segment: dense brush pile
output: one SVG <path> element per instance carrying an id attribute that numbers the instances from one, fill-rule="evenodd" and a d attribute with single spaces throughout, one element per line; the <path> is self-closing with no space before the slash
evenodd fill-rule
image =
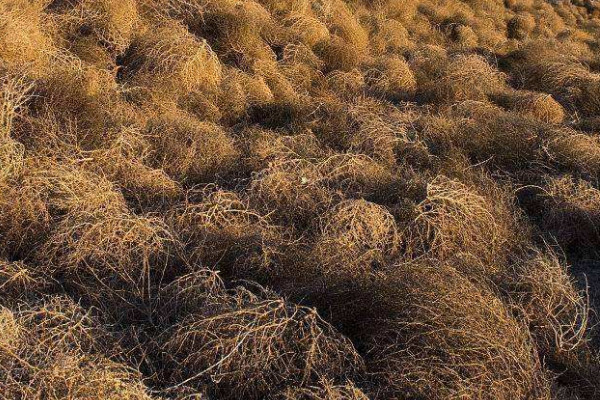
<path id="1" fill-rule="evenodd" d="M 591 400 L 600 398 L 600 360 L 594 310 L 600 295 L 600 3 L 590 0 L 0 0 L 0 399 L 194 399 L 357 400 L 375 399 L 490 400 Z"/>

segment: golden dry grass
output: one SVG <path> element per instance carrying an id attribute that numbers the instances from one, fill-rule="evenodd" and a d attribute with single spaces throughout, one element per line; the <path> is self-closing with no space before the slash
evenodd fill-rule
<path id="1" fill-rule="evenodd" d="M 600 396 L 600 352 L 593 298 L 600 289 L 578 271 L 600 263 L 600 120 L 600 8 L 594 1 L 498 0 L 5 0 L 0 2 L 0 399 L 327 399 L 594 400 Z"/>

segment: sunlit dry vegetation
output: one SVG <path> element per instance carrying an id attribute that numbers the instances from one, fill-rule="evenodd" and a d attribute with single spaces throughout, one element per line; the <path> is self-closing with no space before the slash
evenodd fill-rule
<path id="1" fill-rule="evenodd" d="M 600 289 L 600 4 L 589 0 L 0 0 L 0 399 L 185 399 L 364 400 L 368 399 L 497 400 L 592 400 L 600 398 L 600 338 L 595 329 Z"/>

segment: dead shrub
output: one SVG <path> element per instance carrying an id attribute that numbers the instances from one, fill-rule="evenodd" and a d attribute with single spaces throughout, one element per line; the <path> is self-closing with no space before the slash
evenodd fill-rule
<path id="1" fill-rule="evenodd" d="M 46 120 L 54 119 L 61 130 L 66 130 L 68 126 L 77 126 L 78 137 L 91 136 L 100 136 L 115 123 L 126 109 L 123 104 L 119 87 L 111 71 L 84 64 L 71 53 L 54 63 L 36 82 L 32 95 L 30 107 Z M 49 127 L 42 124 L 39 128 L 47 131 Z"/>
<path id="2" fill-rule="evenodd" d="M 464 124 L 470 120 L 479 121 L 489 121 L 504 115 L 501 107 L 491 102 L 484 100 L 467 100 L 455 103 L 446 109 L 447 113 L 442 114 L 441 118 L 445 117 L 456 122 Z"/>
<path id="3" fill-rule="evenodd" d="M 243 131 L 240 136 L 244 146 L 244 155 L 245 161 L 250 167 L 251 171 L 260 171 L 268 167 L 272 163 L 276 164 L 280 162 L 284 163 L 288 161 L 293 162 L 294 159 L 299 162 L 306 161 L 310 161 L 314 162 L 326 156 L 328 151 L 322 144 L 312 131 L 308 130 L 290 135 L 282 135 L 280 132 L 258 128 L 250 128 Z"/>
<path id="4" fill-rule="evenodd" d="M 315 88 L 321 87 L 323 83 L 323 77 L 321 70 L 323 66 L 322 62 L 312 49 L 302 44 L 288 44 L 283 48 L 281 57 L 282 61 L 281 67 L 285 75 L 290 81 L 296 90 L 301 93 L 309 92 Z"/>
<path id="5" fill-rule="evenodd" d="M 2 164 L 2 168 L 0 171 L 0 184 L 3 184 L 12 177 L 19 175 L 23 167 L 23 160 L 25 152 L 24 146 L 20 143 L 8 137 L 0 137 L 0 161 Z"/>
<path id="6" fill-rule="evenodd" d="M 243 118 L 245 116 L 248 106 L 247 96 L 241 81 L 243 76 L 237 70 L 233 69 L 224 69 L 223 75 L 223 79 L 220 86 L 220 90 L 217 99 L 218 104 L 215 108 L 214 113 L 218 114 L 219 118 L 206 118 L 207 120 L 216 121 L 221 120 L 226 123 L 232 123 Z"/>
<path id="7" fill-rule="evenodd" d="M 507 34 L 508 38 L 516 39 L 521 40 L 526 39 L 532 32 L 535 28 L 536 24 L 534 16 L 527 12 L 521 12 L 508 21 L 507 26 Z"/>
<path id="8" fill-rule="evenodd" d="M 491 98 L 495 103 L 507 109 L 525 116 L 531 117 L 542 122 L 557 124 L 562 123 L 565 117 L 565 112 L 562 106 L 548 94 L 526 91 L 505 91 L 492 95 Z"/>
<path id="9" fill-rule="evenodd" d="M 423 143 L 417 138 L 408 136 L 407 128 L 413 120 L 409 112 L 404 112 L 394 108 L 388 103 L 364 99 L 349 105 L 348 110 L 353 130 L 347 140 L 347 146 L 352 153 L 366 155 L 389 168 L 394 168 L 397 163 L 404 162 L 417 165 L 421 162 L 427 162 L 428 155 Z"/>
<path id="10" fill-rule="evenodd" d="M 223 294 L 225 284 L 218 271 L 201 268 L 179 277 L 160 288 L 156 310 L 158 318 L 163 325 L 170 326 L 177 322 L 182 318 L 202 312 L 207 303 L 210 299 L 214 299 Z"/>
<path id="11" fill-rule="evenodd" d="M 389 17 L 402 22 L 408 22 L 414 17 L 417 12 L 419 3 L 415 1 L 389 0 L 391 1 L 382 2 L 381 4 L 385 12 Z"/>
<path id="12" fill-rule="evenodd" d="M 381 163 L 387 167 L 394 167 L 401 154 L 401 150 L 403 146 L 409 146 L 413 143 L 404 140 L 403 133 L 405 133 L 403 128 L 388 125 L 379 120 L 363 121 L 355 134 L 349 139 L 349 148 L 353 153 L 366 155 L 376 161 Z"/>
<path id="13" fill-rule="evenodd" d="M 380 273 L 386 270 L 390 261 L 397 255 L 401 242 L 401 236 L 393 216 L 384 208 L 378 205 L 361 199 L 343 201 L 332 208 L 320 221 L 320 235 L 317 239 L 313 253 L 314 261 L 321 273 L 326 276 L 359 279 L 367 275 Z"/>
<path id="14" fill-rule="evenodd" d="M 250 189 L 250 200 L 266 213 L 274 213 L 274 217 L 281 221 L 300 226 L 313 223 L 314 219 L 327 209 L 335 198 L 335 194 L 326 186 L 326 182 L 317 165 L 307 160 L 297 159 L 275 161 L 254 176 Z"/>
<path id="15" fill-rule="evenodd" d="M 85 36 L 73 39 L 73 44 L 70 51 L 77 56 L 83 63 L 100 69 L 111 70 L 115 68 L 115 61 L 113 58 L 113 53 L 106 47 L 101 44 L 96 37 L 89 35 L 91 36 Z"/>
<path id="16" fill-rule="evenodd" d="M 413 95 L 416 89 L 416 81 L 408 64 L 404 59 L 396 56 L 389 56 L 376 61 L 374 65 L 369 68 L 366 73 L 366 81 L 370 88 L 376 95 L 384 97 L 392 101 L 396 101 L 409 98 Z"/>
<path id="17" fill-rule="evenodd" d="M 181 206 L 174 209 L 168 216 L 169 223 L 185 246 L 188 259 L 194 264 L 198 262 L 211 268 L 219 269 L 230 275 L 246 277 L 270 271 L 276 266 L 274 260 L 284 258 L 283 248 L 287 242 L 282 231 L 278 227 L 270 225 L 262 215 L 250 208 L 248 202 L 237 194 L 219 189 L 211 185 L 203 189 L 199 195 L 201 201 L 195 202 L 189 199 Z"/>
<path id="18" fill-rule="evenodd" d="M 441 24 L 445 25 L 460 24 L 467 26 L 475 25 L 475 13 L 472 7 L 459 1 L 447 1 L 443 2 L 424 2 L 419 9 L 433 24 Z"/>
<path id="19" fill-rule="evenodd" d="M 191 184 L 206 183 L 214 180 L 217 175 L 224 175 L 233 170 L 237 163 L 238 153 L 233 141 L 219 125 L 206 122 L 200 122 L 193 118 L 185 115 L 179 116 L 164 116 L 148 121 L 148 140 L 152 143 L 154 165 L 179 181 Z"/>
<path id="20" fill-rule="evenodd" d="M 157 165 L 158 168 L 153 168 L 152 162 L 155 155 L 151 147 L 149 138 L 144 136 L 139 128 L 133 127 L 124 127 L 98 149 L 85 152 L 84 166 L 93 171 L 103 175 L 115 183 L 128 198 L 143 206 L 153 204 L 155 205 L 173 201 L 183 195 L 180 185 L 166 174 L 161 165 Z"/>
<path id="21" fill-rule="evenodd" d="M 350 99 L 364 96 L 363 88 L 354 85 L 359 83 L 358 76 L 362 76 L 358 70 L 349 74 L 338 74 L 338 72 L 333 72 L 330 76 L 336 76 L 329 84 L 332 84 L 340 79 L 349 81 L 343 84 L 342 89 L 356 90 L 362 90 L 359 93 L 341 92 L 340 96 L 326 95 L 318 97 L 318 105 L 313 114 L 314 121 L 312 129 L 319 140 L 325 148 L 338 151 L 347 151 L 349 145 L 348 141 L 353 131 L 353 122 L 348 113 L 349 106 L 346 99 L 346 95 Z M 364 86 L 364 79 L 360 78 L 362 81 L 361 85 Z"/>
<path id="22" fill-rule="evenodd" d="M 293 11 L 284 19 L 284 26 L 288 27 L 299 39 L 303 43 L 312 48 L 318 44 L 327 40 L 330 34 L 326 25 L 321 21 L 313 16 L 307 15 L 299 11 Z"/>
<path id="23" fill-rule="evenodd" d="M 287 389 L 277 398 L 283 400 L 367 400 L 369 399 L 366 394 L 361 391 L 355 384 L 349 381 L 342 384 L 336 384 L 330 380 L 322 380 L 318 385 L 303 387 L 295 387 Z"/>
<path id="24" fill-rule="evenodd" d="M 444 103 L 449 103 L 466 100 L 486 100 L 489 94 L 497 91 L 505 86 L 505 76 L 489 64 L 481 56 L 473 55 L 463 55 L 450 60 L 442 70 L 438 78 L 431 81 L 423 87 L 423 93 L 428 100 Z"/>
<path id="25" fill-rule="evenodd" d="M 0 6 L 0 57 L 7 67 L 16 72 L 28 71 L 35 78 L 49 66 L 50 60 L 56 50 L 52 40 L 44 30 L 48 23 L 44 16 L 41 2 L 10 1 L 12 2 L 3 2 Z"/>
<path id="26" fill-rule="evenodd" d="M 405 186 L 401 178 L 389 167 L 363 154 L 356 154 L 349 153 L 345 154 L 337 154 L 327 158 L 319 163 L 319 168 L 328 186 L 335 190 L 341 190 L 349 196 L 382 201 L 396 195 L 396 191 L 402 188 L 406 189 L 410 184 Z"/>
<path id="27" fill-rule="evenodd" d="M 2 242 L 0 249 L 0 254 L 7 257 L 15 257 L 22 256 L 42 241 L 50 229 L 51 219 L 46 205 L 41 197 L 33 188 L 20 186 L 19 183 L 9 184 L 0 183 L 0 238 Z"/>
<path id="28" fill-rule="evenodd" d="M 203 10 L 202 4 L 185 0 L 141 0 L 139 3 L 141 13 L 152 18 L 156 18 L 160 21 L 165 18 L 169 18 L 185 22 L 186 24 L 190 24 L 196 20 L 201 14 Z"/>
<path id="29" fill-rule="evenodd" d="M 137 9 L 137 3 L 133 0 L 118 1 L 116 0 L 107 0 L 95 1 L 85 0 L 78 3 L 79 9 L 75 11 L 81 14 L 82 22 L 83 26 L 90 26 L 99 39 L 117 52 L 122 52 L 128 47 L 139 23 L 139 19 Z"/>
<path id="30" fill-rule="evenodd" d="M 600 141 L 596 136 L 588 135 L 567 129 L 564 129 L 557 132 L 555 136 L 549 140 L 547 146 L 549 154 L 553 160 L 565 168 L 580 172 L 595 179 L 600 172 Z"/>
<path id="31" fill-rule="evenodd" d="M 449 63 L 447 49 L 440 46 L 434 45 L 422 45 L 413 50 L 408 57 L 409 64 L 416 77 L 419 89 L 438 77 L 441 73 L 441 68 Z"/>
<path id="32" fill-rule="evenodd" d="M 544 146 L 548 137 L 552 135 L 552 130 L 532 119 L 523 117 L 513 113 L 501 112 L 495 112 L 491 109 L 492 113 L 484 113 L 478 118 L 470 121 L 463 126 L 460 137 L 460 145 L 475 162 L 481 162 L 507 171 L 525 169 L 547 161 L 547 157 Z"/>
<path id="33" fill-rule="evenodd" d="M 140 85 L 177 96 L 193 91 L 214 91 L 220 82 L 222 73 L 220 62 L 208 44 L 198 39 L 179 23 L 173 21 L 162 24 L 154 29 L 148 29 L 137 36 L 124 56 L 125 69 L 123 73 L 134 85 Z"/>
<path id="34" fill-rule="evenodd" d="M 87 300 L 111 313 L 117 318 L 122 318 L 130 313 L 149 313 L 147 308 L 154 298 L 157 285 L 177 270 L 175 266 L 177 243 L 163 222 L 157 218 L 125 214 L 91 215 L 84 213 L 73 213 L 60 222 L 46 243 L 37 250 L 36 260 L 50 267 L 52 275 L 74 289 Z"/>
<path id="35" fill-rule="evenodd" d="M 318 16 L 324 20 L 331 33 L 338 36 L 361 52 L 366 50 L 369 42 L 368 34 L 365 30 L 349 5 L 342 1 L 336 0 L 331 0 L 322 7 L 316 10 Z"/>
<path id="36" fill-rule="evenodd" d="M 600 198 L 600 192 L 587 181 L 574 179 L 568 175 L 554 179 L 549 179 L 542 192 L 537 195 L 534 203 L 536 208 L 535 213 L 544 232 L 550 233 L 565 250 L 577 254 L 595 253 L 600 239 L 600 234 L 598 230 L 598 225 Z"/>
<path id="37" fill-rule="evenodd" d="M 51 285 L 44 273 L 47 272 L 42 268 L 35 268 L 20 261 L 14 262 L 4 261 L 0 260 L 0 301 L 4 306 L 11 302 L 16 302 L 24 300 L 48 291 Z"/>
<path id="38" fill-rule="evenodd" d="M 361 360 L 349 340 L 338 333 L 313 310 L 290 303 L 272 293 L 257 287 L 254 292 L 242 287 L 226 290 L 222 289 L 204 296 L 196 312 L 187 316 L 164 335 L 164 351 L 177 367 L 172 369 L 174 381 L 190 383 L 201 386 L 203 382 L 212 382 L 212 390 L 225 398 L 262 398 L 283 385 L 312 383 L 327 377 L 335 379 L 351 377 L 361 369 Z"/>
<path id="39" fill-rule="evenodd" d="M 502 284 L 506 289 L 511 299 L 518 308 L 517 313 L 522 313 L 525 320 L 528 324 L 536 343 L 537 348 L 543 357 L 548 357 L 550 363 L 562 364 L 563 359 L 585 347 L 589 332 L 589 306 L 586 295 L 577 289 L 566 268 L 553 252 L 535 254 L 532 258 L 516 265 L 503 279 Z"/>
<path id="40" fill-rule="evenodd" d="M 30 92 L 34 85 L 28 82 L 24 76 L 14 76 L 8 75 L 0 78 L 0 140 L 8 142 L 14 129 L 15 120 L 23 116 L 25 106 L 28 102 L 30 98 Z M 3 163 L 3 171 L 10 165 Z"/>
<path id="41" fill-rule="evenodd" d="M 312 106 L 309 102 L 309 96 L 303 91 L 297 91 L 291 79 L 286 76 L 285 71 L 278 71 L 277 64 L 270 62 L 257 62 L 255 68 L 258 74 L 268 86 L 273 97 L 271 101 L 264 103 L 258 103 L 249 108 L 248 112 L 250 122 L 254 124 L 259 124 L 263 127 L 277 129 L 285 129 L 291 131 L 304 128 L 304 121 L 308 119 L 308 115 L 312 110 Z M 290 78 L 296 78 L 292 75 Z"/>
<path id="42" fill-rule="evenodd" d="M 522 77 L 525 87 L 550 93 L 566 106 L 576 110 L 585 116 L 594 116 L 600 108 L 600 75 L 589 71 L 586 67 L 578 63 L 566 59 L 550 60 L 541 64 L 533 60 L 527 61 L 517 71 Z"/>
<path id="43" fill-rule="evenodd" d="M 251 1 L 240 3 L 233 1 L 224 1 L 216 3 L 206 3 L 195 5 L 199 10 L 187 14 L 184 19 L 188 27 L 196 36 L 205 38 L 215 50 L 225 64 L 233 64 L 244 70 L 252 69 L 255 62 L 270 60 L 274 60 L 275 56 L 268 44 L 277 43 L 281 40 L 281 31 L 278 25 L 274 24 L 270 14 L 261 4 Z"/>
<path id="44" fill-rule="evenodd" d="M 371 333 L 365 341 L 368 349 L 366 357 L 367 367 L 374 378 L 380 382 L 380 394 L 386 398 L 423 397 L 438 399 L 476 398 L 483 399 L 510 399 L 524 397 L 535 399 L 548 399 L 550 395 L 549 385 L 528 335 L 495 295 L 477 287 L 451 267 L 434 261 L 435 265 L 413 264 L 396 265 L 395 272 L 379 285 L 380 301 L 372 311 L 373 321 L 363 324 Z"/>
<path id="45" fill-rule="evenodd" d="M 350 72 L 338 71 L 339 70 L 333 71 L 327 74 L 326 78 L 328 86 L 331 90 L 335 90 L 336 94 L 343 99 L 349 100 L 363 93 L 366 86 L 365 80 L 363 74 L 358 69 L 354 69 Z"/>
<path id="46" fill-rule="evenodd" d="M 599 390 L 597 353 L 590 344 L 592 339 L 592 316 L 587 289 L 581 291 L 567 269 L 554 252 L 548 249 L 545 253 L 537 251 L 529 258 L 522 261 L 507 271 L 501 282 L 503 289 L 509 297 L 510 305 L 515 309 L 514 314 L 523 319 L 532 335 L 538 352 L 550 369 L 564 376 L 562 385 L 584 398 L 593 397 Z"/>
<path id="47" fill-rule="evenodd" d="M 253 107 L 260 107 L 266 105 L 274 100 L 274 96 L 270 88 L 262 77 L 245 73 L 236 69 L 233 68 L 225 70 L 221 85 L 221 90 L 217 98 L 218 110 L 222 115 L 222 119 L 225 124 L 231 124 L 240 119 L 246 118 Z"/>
<path id="48" fill-rule="evenodd" d="M 596 139 L 600 76 L 598 8 L 586 0 L 553 4 L 540 0 L 309 0 L 0 0 L 0 303 L 12 309 L 0 311 L 0 398 L 149 398 L 139 373 L 125 366 L 134 360 L 157 392 L 169 398 L 326 399 L 389 398 L 543 400 L 563 395 L 589 399 L 597 398 L 598 361 L 589 332 L 587 301 L 551 251 L 536 249 L 543 239 L 563 246 L 569 262 L 594 264 L 598 257 L 600 146 Z M 100 313 L 101 323 L 78 307 L 45 297 L 61 291 Z M 268 284 L 301 306 L 240 278 Z M 368 362 L 368 372 L 352 343 L 349 337 Z"/>
<path id="49" fill-rule="evenodd" d="M 534 4 L 534 0 L 505 0 L 505 6 L 510 9 L 515 11 L 526 10 L 533 8 Z"/>
<path id="50" fill-rule="evenodd" d="M 503 192 L 487 182 L 487 193 L 483 194 L 473 187 L 454 179 L 438 176 L 427 185 L 427 197 L 417 206 L 418 214 L 407 233 L 407 252 L 417 255 L 425 253 L 434 254 L 437 259 L 443 260 L 461 252 L 467 253 L 486 261 L 489 266 L 483 274 L 489 277 L 495 275 L 502 266 L 504 257 L 512 250 L 516 240 L 514 229 L 516 223 L 515 218 Z"/>
<path id="51" fill-rule="evenodd" d="M 360 50 L 337 35 L 331 35 L 327 41 L 321 42 L 316 46 L 315 50 L 325 64 L 325 68 L 327 72 L 338 70 L 348 72 L 359 66 L 364 56 Z"/>
<path id="52" fill-rule="evenodd" d="M 111 341 L 95 320 L 79 306 L 65 298 L 55 297 L 31 308 L 23 308 L 13 311 L 3 307 L 0 314 L 0 389 L 5 398 L 52 399 L 74 399 L 90 398 L 142 400 L 152 399 L 140 378 L 140 374 L 127 366 L 110 360 L 102 352 L 108 349 Z M 110 352 L 117 352 L 114 344 Z"/>
<path id="53" fill-rule="evenodd" d="M 440 156 L 448 154 L 454 151 L 456 137 L 459 137 L 462 130 L 462 121 L 460 119 L 450 118 L 445 115 L 426 115 L 420 117 L 415 124 L 415 129 L 418 131 L 421 138 L 427 147 L 428 151 L 434 156 Z"/>
<path id="54" fill-rule="evenodd" d="M 588 118 L 582 118 L 573 125 L 575 129 L 583 131 L 587 133 L 591 133 L 600 131 L 600 117 L 590 117 Z"/>
<path id="55" fill-rule="evenodd" d="M 10 257 L 25 257 L 44 241 L 52 229 L 54 221 L 71 212 L 78 212 L 93 215 L 99 213 L 125 212 L 127 208 L 124 198 L 109 181 L 79 168 L 67 164 L 61 165 L 54 160 L 39 158 L 28 158 L 24 160 L 23 174 L 11 181 L 0 185 L 0 236 L 4 242 L 0 252 Z"/>
<path id="56" fill-rule="evenodd" d="M 242 75 L 241 82 L 242 86 L 246 92 L 247 100 L 250 107 L 264 104 L 268 103 L 273 100 L 273 93 L 265 81 L 265 79 L 260 76 L 256 75 Z"/>
<path id="57" fill-rule="evenodd" d="M 401 54 L 407 50 L 412 49 L 415 45 L 413 41 L 411 41 L 408 30 L 406 28 L 401 22 L 394 19 L 389 19 L 381 17 L 373 17 L 372 25 L 373 25 L 370 42 L 371 51 L 376 54 L 383 54 L 387 53 L 396 54 Z"/>
<path id="58" fill-rule="evenodd" d="M 127 211 L 127 205 L 123 196 L 110 181 L 103 177 L 92 173 L 66 160 L 57 160 L 41 157 L 26 159 L 24 170 L 28 171 L 23 177 L 23 187 L 35 193 L 44 204 L 52 217 L 62 217 L 71 213 L 80 213 L 94 215 L 117 213 L 123 213 Z"/>
<path id="59" fill-rule="evenodd" d="M 24 145 L 13 138 L 14 132 L 14 124 L 18 122 L 24 112 L 23 109 L 29 99 L 28 93 L 31 89 L 31 85 L 26 83 L 24 77 L 7 76 L 0 78 L 0 185 L 4 185 L 10 180 L 17 177 L 21 174 L 24 163 L 25 150 Z"/>
<path id="60" fill-rule="evenodd" d="M 137 4 L 134 0 L 128 0 L 120 2 L 109 0 L 92 1 L 88 0 L 75 0 L 77 1 L 58 2 L 54 1 L 46 2 L 50 4 L 51 18 L 56 24 L 62 40 L 69 41 L 75 41 L 84 37 L 92 38 L 92 41 L 104 47 L 111 52 L 120 53 L 128 47 L 140 22 Z"/>
<path id="61" fill-rule="evenodd" d="M 282 60 L 288 65 L 281 65 L 268 62 L 257 62 L 255 68 L 257 75 L 261 77 L 268 86 L 273 96 L 272 105 L 281 107 L 284 106 L 300 110 L 301 106 L 303 90 L 299 87 L 295 86 L 294 82 L 300 81 L 307 78 L 301 75 L 302 71 L 298 74 L 298 70 L 300 62 L 296 63 L 290 60 L 291 54 L 286 54 L 286 49 L 283 49 L 283 57 L 289 58 Z M 296 53 L 297 57 L 300 54 Z"/>
<path id="62" fill-rule="evenodd" d="M 470 26 L 467 26 L 460 24 L 454 25 L 449 29 L 449 34 L 450 38 L 454 41 L 459 48 L 468 49 L 477 47 L 479 41 L 479 37 L 473 30 Z"/>

